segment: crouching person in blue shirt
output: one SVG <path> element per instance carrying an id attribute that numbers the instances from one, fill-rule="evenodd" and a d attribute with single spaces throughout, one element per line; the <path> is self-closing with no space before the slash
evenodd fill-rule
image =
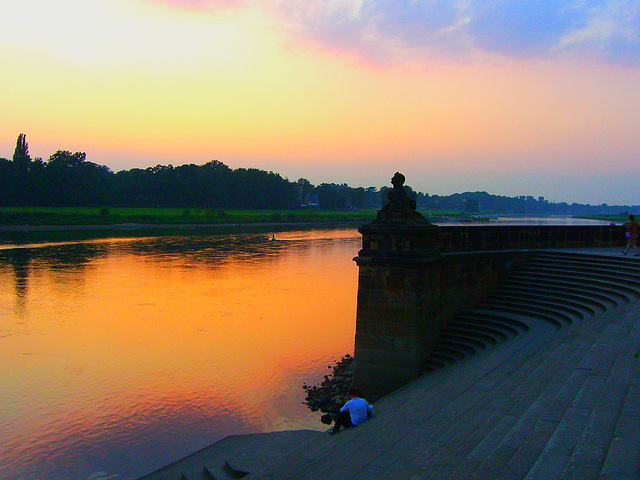
<path id="1" fill-rule="evenodd" d="M 357 426 L 363 423 L 369 418 L 373 417 L 373 406 L 364 399 L 360 390 L 356 387 L 350 387 L 348 391 L 350 398 L 341 409 L 335 420 L 334 428 L 331 433 L 334 434 L 339 432 L 341 427 L 347 428 Z"/>

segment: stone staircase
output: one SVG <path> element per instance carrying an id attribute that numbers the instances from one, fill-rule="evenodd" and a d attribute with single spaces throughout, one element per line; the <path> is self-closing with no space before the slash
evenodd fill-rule
<path id="1" fill-rule="evenodd" d="M 640 375 L 637 364 L 640 347 L 640 264 L 636 259 L 544 251 L 516 273 L 480 305 L 461 314 L 449 324 L 428 361 L 426 375 L 375 403 L 376 417 L 357 428 L 334 435 L 308 431 L 230 437 L 167 468 L 142 478 L 146 480 L 189 480 L 198 479 L 325 480 L 536 479 L 623 480 L 640 478 Z"/>
<path id="2" fill-rule="evenodd" d="M 163 468 L 138 479 L 141 480 L 237 480 L 245 477 L 251 472 L 257 471 L 266 463 L 275 461 L 297 448 L 320 437 L 325 437 L 324 433 L 316 431 L 303 430 L 301 431 L 288 431 L 246 435 L 230 436 L 216 443 Z"/>
<path id="3" fill-rule="evenodd" d="M 547 251 L 538 254 L 524 267 L 520 269 L 492 294 L 477 306 L 461 313 L 450 321 L 433 347 L 425 365 L 425 371 L 431 372 L 525 332 L 532 328 L 549 327 L 558 329 L 579 323 L 586 318 L 606 312 L 640 298 L 640 262 L 599 256 Z"/>

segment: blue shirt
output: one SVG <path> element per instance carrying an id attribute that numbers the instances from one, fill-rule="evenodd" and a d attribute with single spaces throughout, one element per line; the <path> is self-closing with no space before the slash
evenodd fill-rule
<path id="1" fill-rule="evenodd" d="M 369 404 L 364 398 L 356 397 L 346 402 L 344 406 L 339 410 L 342 412 L 349 411 L 351 420 L 351 422 L 355 427 L 363 423 L 367 420 L 367 413 L 373 409 L 372 405 Z"/>

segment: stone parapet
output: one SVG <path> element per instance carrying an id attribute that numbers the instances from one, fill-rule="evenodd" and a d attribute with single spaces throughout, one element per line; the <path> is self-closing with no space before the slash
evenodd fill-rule
<path id="1" fill-rule="evenodd" d="M 375 221 L 358 228 L 362 236 L 362 247 L 355 262 L 375 262 L 379 260 L 422 260 L 431 258 L 440 254 L 437 247 L 439 227 L 428 223 L 386 222 Z"/>
<path id="2" fill-rule="evenodd" d="M 625 226 L 607 225 L 548 225 L 514 226 L 489 225 L 449 226 L 445 225 L 439 228 L 436 241 L 437 248 L 441 253 L 452 252 L 527 249 L 560 248 L 605 247 L 621 246 L 626 243 Z"/>

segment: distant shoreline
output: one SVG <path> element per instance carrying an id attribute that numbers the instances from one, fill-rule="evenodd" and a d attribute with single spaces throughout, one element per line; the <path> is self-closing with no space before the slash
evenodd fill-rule
<path id="1" fill-rule="evenodd" d="M 280 227 L 290 228 L 299 226 L 304 227 L 333 227 L 359 225 L 364 222 L 354 220 L 352 221 L 305 222 L 276 223 L 268 222 L 244 223 L 216 223 L 208 224 L 198 223 L 176 224 L 158 224 L 136 223 L 110 224 L 101 225 L 97 224 L 89 225 L 8 225 L 0 226 L 0 232 L 15 232 L 48 231 L 118 230 L 122 231 L 135 230 L 178 229 L 217 229 L 234 228 L 257 227 L 263 228 L 270 227 L 276 229 Z"/>
<path id="2" fill-rule="evenodd" d="M 4 249 L 8 247 L 41 243 L 48 243 L 90 241 L 112 238 L 128 238 L 211 235 L 228 234 L 251 233 L 271 235 L 280 232 L 301 229 L 328 229 L 349 228 L 356 229 L 363 224 L 369 222 L 353 221 L 334 222 L 310 222 L 276 223 L 262 222 L 246 223 L 184 224 L 154 224 L 132 223 L 104 225 L 10 225 L 0 226 L 0 246 Z"/>

